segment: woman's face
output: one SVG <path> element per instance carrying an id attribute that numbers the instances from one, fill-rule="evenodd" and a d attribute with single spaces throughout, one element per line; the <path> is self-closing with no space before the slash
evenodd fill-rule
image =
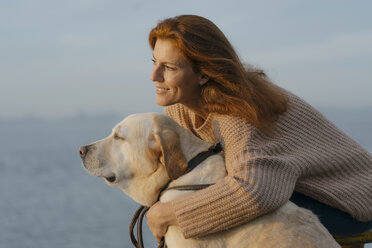
<path id="1" fill-rule="evenodd" d="M 151 76 L 151 80 L 155 83 L 156 89 L 156 103 L 161 106 L 167 106 L 179 103 L 192 107 L 197 107 L 200 97 L 200 93 L 201 89 L 199 85 L 203 84 L 201 75 L 194 72 L 191 64 L 187 62 L 173 40 L 167 39 L 157 39 L 153 52 L 153 57 L 154 65 Z"/>

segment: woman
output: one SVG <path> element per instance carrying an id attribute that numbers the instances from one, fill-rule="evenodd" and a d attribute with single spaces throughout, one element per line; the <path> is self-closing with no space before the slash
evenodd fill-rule
<path id="1" fill-rule="evenodd" d="M 237 226 L 276 209 L 289 200 L 314 212 L 333 235 L 341 235 L 361 233 L 372 227 L 372 156 L 314 109 L 301 99 L 269 82 L 262 71 L 244 67 L 231 45 L 222 32 L 210 21 L 202 17 L 191 15 L 183 15 L 161 21 L 149 34 L 149 40 L 153 53 L 154 65 L 151 78 L 156 87 L 156 101 L 158 105 L 165 106 L 165 112 L 181 125 L 202 139 L 214 143 L 220 142 L 223 146 L 228 176 L 214 185 L 167 203 L 156 203 L 149 211 L 147 215 L 149 227 L 158 242 L 166 232 L 169 225 L 179 225 L 186 238 L 202 236 Z"/>

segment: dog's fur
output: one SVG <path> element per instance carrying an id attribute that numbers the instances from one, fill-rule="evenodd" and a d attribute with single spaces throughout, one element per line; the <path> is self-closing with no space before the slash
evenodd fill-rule
<path id="1" fill-rule="evenodd" d="M 160 190 L 172 179 L 170 186 L 214 183 L 226 176 L 224 158 L 219 154 L 211 156 L 190 172 L 184 175 L 187 166 L 187 162 L 199 153 L 208 150 L 213 144 L 201 140 L 177 124 L 169 117 L 163 114 L 151 113 L 131 115 L 114 127 L 111 135 L 104 139 L 79 149 L 86 170 L 92 175 L 105 178 L 109 185 L 119 188 L 140 204 L 150 206 L 156 202 Z M 311 212 L 288 202 L 279 209 L 233 229 L 196 239 L 185 239 L 178 226 L 170 226 L 165 236 L 165 240 L 169 248 L 176 247 L 249 247 L 253 248 L 280 247 L 308 247 L 327 248 L 340 247 L 337 243 Z M 160 198 L 161 202 L 166 202 L 191 191 L 168 190 Z"/>

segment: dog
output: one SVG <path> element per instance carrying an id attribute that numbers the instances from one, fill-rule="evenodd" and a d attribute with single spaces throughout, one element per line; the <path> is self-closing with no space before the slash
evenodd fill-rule
<path id="1" fill-rule="evenodd" d="M 145 206 L 151 206 L 156 202 L 161 191 L 170 182 L 169 187 L 180 185 L 201 184 L 213 184 L 227 175 L 223 156 L 219 154 L 214 154 L 199 164 L 196 168 L 185 174 L 187 170 L 187 162 L 198 154 L 211 148 L 214 144 L 203 141 L 179 125 L 168 116 L 160 113 L 146 113 L 130 115 L 114 127 L 111 133 L 108 137 L 79 149 L 83 164 L 88 173 L 94 176 L 104 178 L 108 185 L 119 188 L 137 202 Z M 169 248 L 176 247 L 207 247 L 222 248 L 233 247 L 266 248 L 270 247 L 291 248 L 297 247 L 314 248 L 333 248 L 340 247 L 314 214 L 310 211 L 299 207 L 289 200 L 285 205 L 274 211 L 235 228 L 196 239 L 185 239 L 178 226 L 170 226 L 165 236 L 165 242 Z M 160 198 L 160 202 L 166 202 L 193 191 L 181 191 L 173 189 L 164 192 Z"/>

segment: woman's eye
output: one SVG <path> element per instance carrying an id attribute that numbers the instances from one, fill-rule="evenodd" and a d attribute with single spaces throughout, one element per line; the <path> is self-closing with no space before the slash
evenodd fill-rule
<path id="1" fill-rule="evenodd" d="M 162 66 L 165 70 L 172 71 L 176 70 L 176 68 L 165 64 L 162 65 Z M 156 63 L 157 63 L 155 59 L 151 59 L 154 65 L 156 65 Z"/>
<path id="2" fill-rule="evenodd" d="M 166 66 L 164 66 L 166 70 L 173 71 L 175 70 L 175 68 L 168 66 L 164 65 Z"/>

